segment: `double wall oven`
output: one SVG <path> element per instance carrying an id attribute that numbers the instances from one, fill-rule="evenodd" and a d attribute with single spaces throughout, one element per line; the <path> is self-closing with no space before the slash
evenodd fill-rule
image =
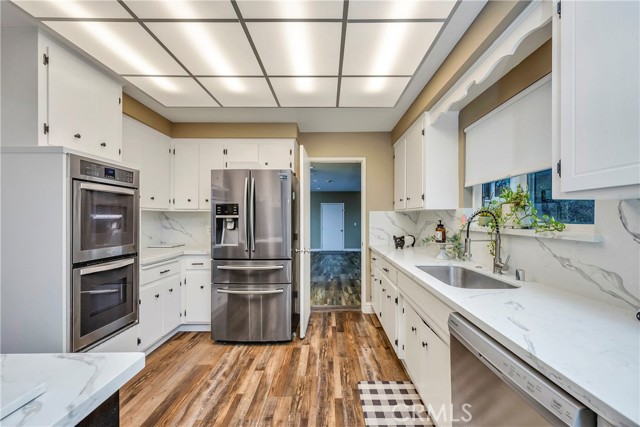
<path id="1" fill-rule="evenodd" d="M 117 331 L 138 321 L 138 273 L 139 171 L 91 159 L 73 155 L 70 159 L 70 167 L 72 191 L 71 224 L 72 270 L 71 333 L 72 351 L 81 351 L 101 341 Z"/>

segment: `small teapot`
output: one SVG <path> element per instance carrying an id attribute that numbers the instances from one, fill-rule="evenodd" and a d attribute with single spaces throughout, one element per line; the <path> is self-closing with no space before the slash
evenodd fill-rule
<path id="1" fill-rule="evenodd" d="M 396 237 L 395 235 L 393 236 L 395 247 L 395 249 L 403 249 L 405 246 L 405 237 L 410 237 L 414 240 L 413 241 L 410 245 L 412 247 L 416 246 L 415 245 L 416 240 L 414 236 L 412 235 L 402 236 Z"/>

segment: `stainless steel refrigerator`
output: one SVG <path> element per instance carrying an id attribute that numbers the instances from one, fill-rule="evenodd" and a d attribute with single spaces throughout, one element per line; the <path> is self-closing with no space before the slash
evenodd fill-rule
<path id="1" fill-rule="evenodd" d="M 298 323 L 297 279 L 295 275 L 294 250 L 297 240 L 295 208 L 295 195 L 297 180 L 290 170 L 213 170 L 211 174 L 212 262 L 212 284 L 211 325 L 212 339 L 225 342 L 262 342 L 291 340 Z"/>

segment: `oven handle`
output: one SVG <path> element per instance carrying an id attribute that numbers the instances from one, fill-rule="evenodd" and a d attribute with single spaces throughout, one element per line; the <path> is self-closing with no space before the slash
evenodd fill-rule
<path id="1" fill-rule="evenodd" d="M 116 289 L 109 289 L 105 290 L 99 290 L 85 291 L 81 291 L 81 294 L 91 294 L 89 295 L 98 294 L 107 294 L 120 292 L 120 290 Z"/>
<path id="2" fill-rule="evenodd" d="M 121 260 L 118 261 L 91 267 L 82 268 L 80 271 L 81 276 L 94 273 L 106 271 L 113 270 L 127 266 L 133 264 L 135 261 L 134 257 L 129 259 Z"/>
<path id="3" fill-rule="evenodd" d="M 135 190 L 131 189 L 107 185 L 97 184 L 85 182 L 80 183 L 80 189 L 86 190 L 90 190 L 106 192 L 118 194 L 135 195 Z"/>
<path id="4" fill-rule="evenodd" d="M 259 295 L 280 294 L 285 291 L 281 288 L 278 289 L 270 290 L 261 290 L 243 291 L 239 290 L 219 289 L 216 291 L 219 293 L 225 294 L 240 295 Z"/>
<path id="5" fill-rule="evenodd" d="M 250 270 L 257 271 L 280 270 L 284 268 L 284 265 L 261 266 L 238 266 L 226 265 L 217 266 L 217 270 L 237 270 L 241 271 Z"/>

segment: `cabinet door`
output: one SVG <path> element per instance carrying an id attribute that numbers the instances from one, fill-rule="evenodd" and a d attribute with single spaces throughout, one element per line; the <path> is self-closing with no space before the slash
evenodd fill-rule
<path id="1" fill-rule="evenodd" d="M 171 156 L 170 151 L 171 138 L 129 117 L 123 117 L 123 161 L 136 166 L 140 168 L 140 207 L 144 209 L 169 209 L 170 205 Z"/>
<path id="2" fill-rule="evenodd" d="M 157 281 L 156 283 L 151 284 L 140 287 L 139 324 L 140 342 L 139 349 L 146 349 L 159 339 L 163 334 L 163 303 L 160 285 Z"/>
<path id="3" fill-rule="evenodd" d="M 426 397 L 425 401 L 433 408 L 432 417 L 441 414 L 441 417 L 436 417 L 435 421 L 438 427 L 447 427 L 451 426 L 451 368 L 449 350 L 449 346 L 446 344 L 423 322 L 420 334 L 421 338 L 420 344 L 422 349 L 421 360 L 424 362 L 421 364 L 422 370 L 418 386 L 421 395 Z"/>
<path id="4" fill-rule="evenodd" d="M 170 332 L 180 325 L 182 320 L 181 313 L 181 300 L 180 275 L 174 275 L 163 280 L 161 291 L 162 291 L 163 317 L 163 334 L 166 334 Z"/>
<path id="5" fill-rule="evenodd" d="M 199 173 L 198 169 L 199 165 L 199 144 L 193 143 L 176 143 L 174 147 L 175 151 L 174 160 L 174 209 L 198 209 L 198 203 L 199 187 L 198 183 L 199 177 Z"/>
<path id="6" fill-rule="evenodd" d="M 241 169 L 258 168 L 260 167 L 259 158 L 259 141 L 238 141 L 233 141 L 226 144 L 225 153 L 225 168 L 232 169 Z"/>
<path id="7" fill-rule="evenodd" d="M 404 330 L 404 360 L 411 378 L 419 392 L 420 392 L 419 384 L 421 379 L 421 358 L 422 354 L 420 352 L 421 345 L 418 333 L 418 328 L 421 322 L 420 318 L 415 312 L 411 306 L 405 303 L 403 316 L 404 318 L 403 326 Z"/>
<path id="8" fill-rule="evenodd" d="M 371 281 L 371 297 L 372 307 L 377 316 L 380 317 L 380 291 L 381 293 L 379 279 L 380 274 L 376 267 L 372 268 Z"/>
<path id="9" fill-rule="evenodd" d="M 561 177 L 554 173 L 554 179 L 560 181 L 560 191 L 569 193 L 566 197 L 572 197 L 570 192 L 627 186 L 638 186 L 640 182 L 640 120 L 640 78 L 640 3 L 636 1 L 591 1 L 587 2 L 562 2 L 562 16 L 554 16 L 554 79 L 559 75 L 559 85 L 554 85 L 554 103 L 559 103 L 559 116 L 554 114 L 554 120 L 559 122 L 559 133 L 554 131 L 554 138 L 560 146 Z M 610 195 L 617 199 L 620 195 L 615 188 Z M 639 186 L 632 193 L 637 197 Z M 606 196 L 601 193 L 592 193 L 600 197 Z"/>
<path id="10" fill-rule="evenodd" d="M 394 145 L 394 210 L 402 210 L 406 209 L 406 139 L 403 138 Z"/>
<path id="11" fill-rule="evenodd" d="M 396 302 L 397 292 L 395 288 L 387 278 L 383 276 L 383 282 L 382 286 L 384 290 L 382 294 L 381 307 L 382 317 L 381 322 L 387 336 L 396 351 L 397 351 L 397 346 L 396 341 L 397 337 L 396 324 Z"/>
<path id="12" fill-rule="evenodd" d="M 122 87 L 111 79 L 97 72 L 91 82 L 84 95 L 91 100 L 91 124 L 92 144 L 95 144 L 95 153 L 100 156 L 111 159 L 120 160 L 122 156 L 122 122 L 123 118 L 122 113 Z"/>
<path id="13" fill-rule="evenodd" d="M 407 209 L 421 208 L 423 205 L 423 187 L 424 179 L 423 162 L 424 158 L 423 121 L 419 120 L 409 129 L 406 135 L 405 160 L 406 206 Z M 438 156 L 436 152 L 431 155 Z"/>
<path id="14" fill-rule="evenodd" d="M 224 168 L 224 157 L 223 152 L 224 148 L 223 144 L 213 141 L 200 143 L 199 152 L 199 206 L 200 210 L 210 210 L 211 186 L 211 170 Z"/>
<path id="15" fill-rule="evenodd" d="M 280 141 L 262 141 L 259 146 L 259 158 L 260 168 L 265 169 L 274 169 L 278 170 L 287 169 L 292 169 L 293 165 L 293 145 L 292 141 L 282 140 Z"/>
<path id="16" fill-rule="evenodd" d="M 210 270 L 187 270 L 185 282 L 186 290 L 185 313 L 185 321 L 192 323 L 211 323 L 211 274 Z"/>

